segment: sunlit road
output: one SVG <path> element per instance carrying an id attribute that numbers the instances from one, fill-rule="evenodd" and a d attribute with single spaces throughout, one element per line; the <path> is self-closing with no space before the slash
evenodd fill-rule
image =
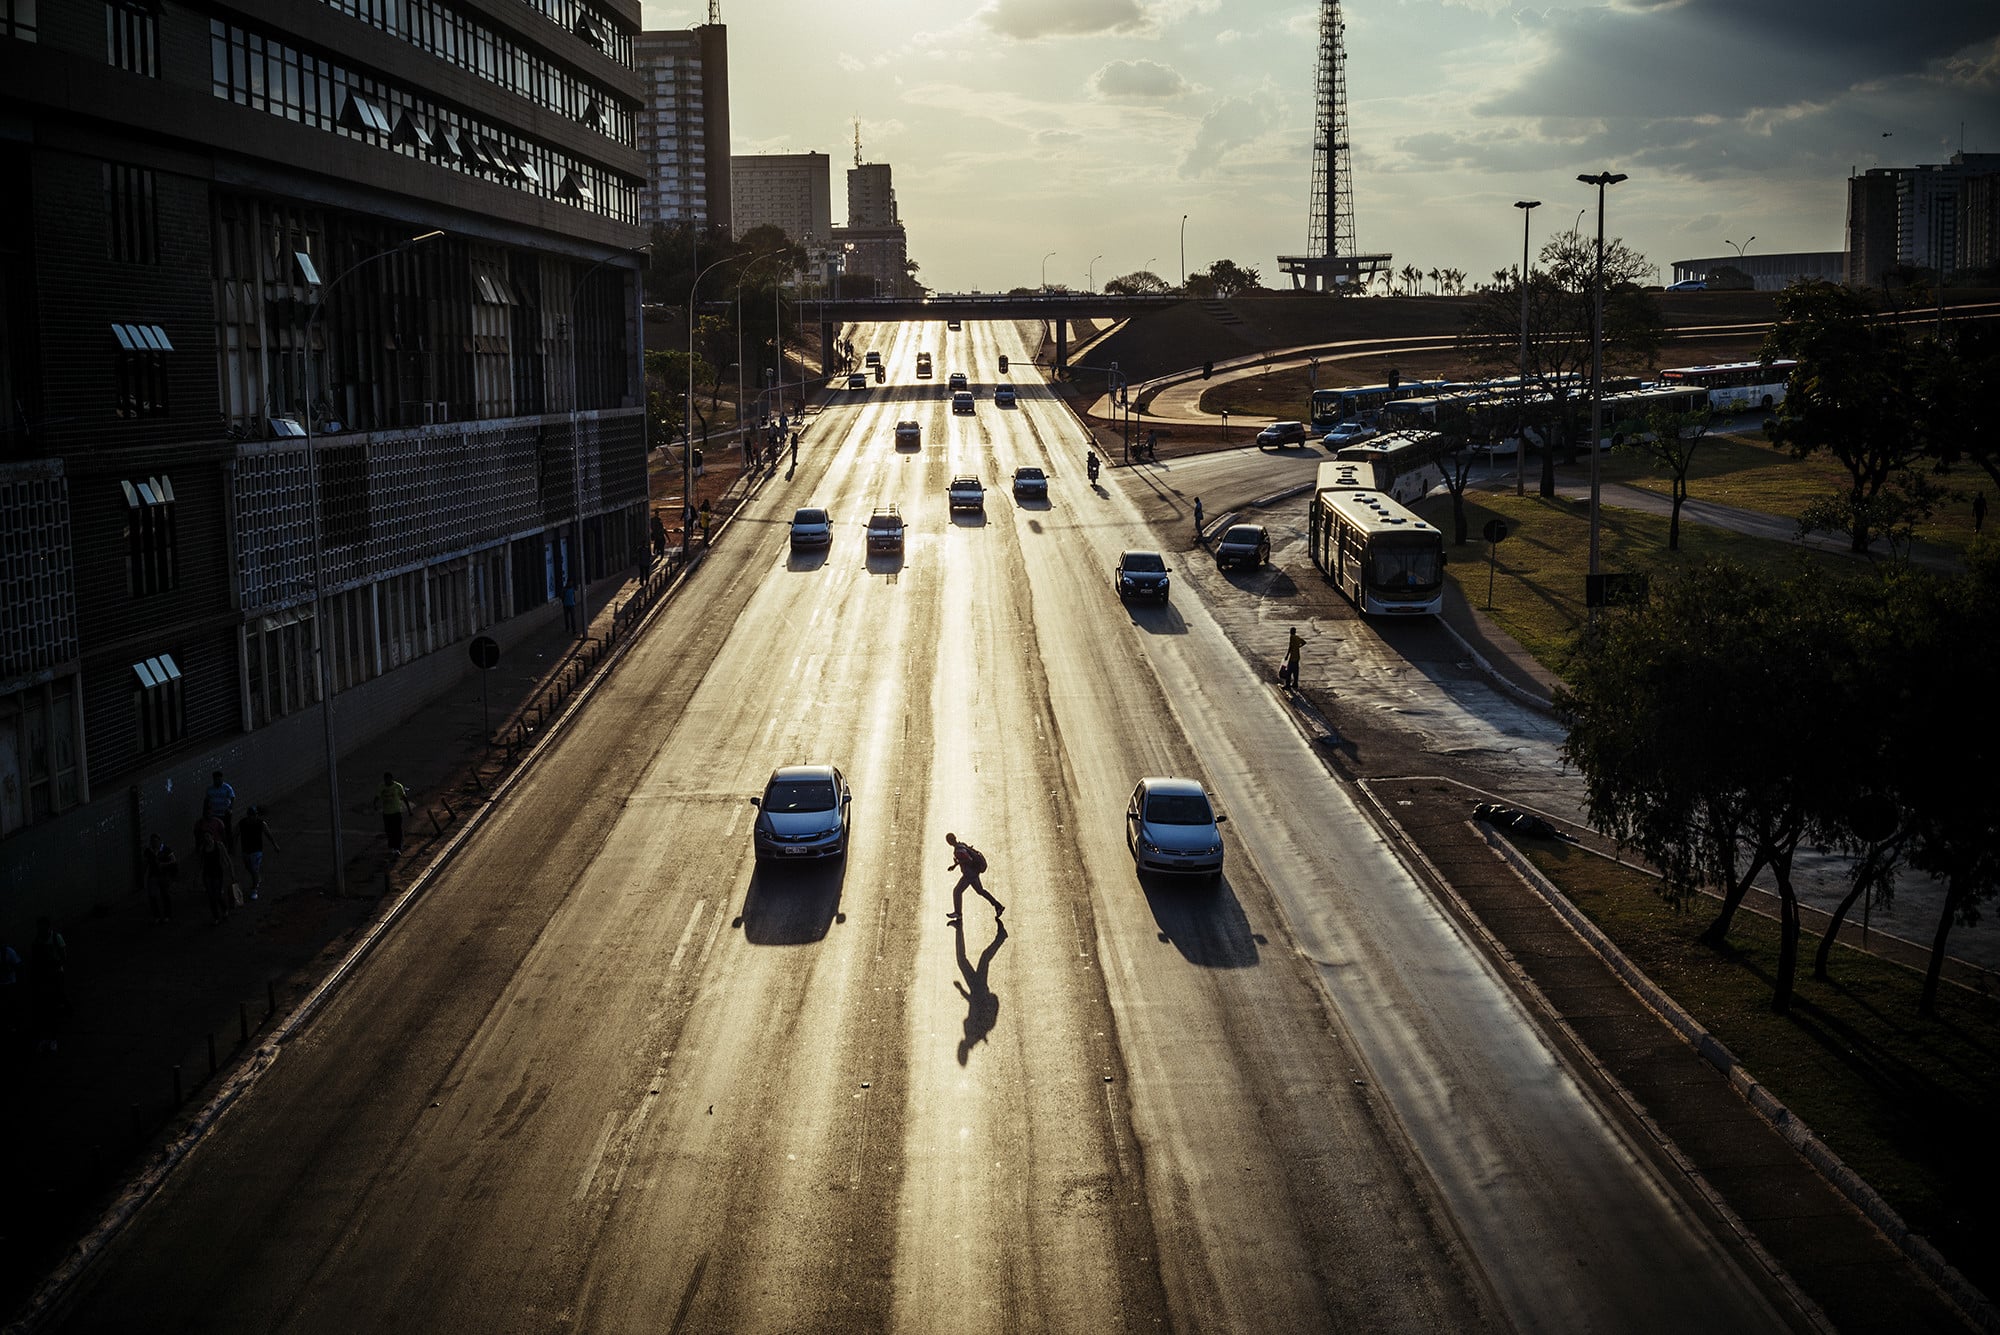
<path id="1" fill-rule="evenodd" d="M 1759 1285 L 1576 1084 L 1512 996 L 1356 810 L 1183 577 L 1168 608 L 1121 609 L 1109 573 L 1121 546 L 1151 546 L 1125 469 L 1086 484 L 1080 432 L 1034 377 L 1021 329 L 931 324 L 862 329 L 854 343 L 884 352 L 891 383 L 839 396 L 810 432 L 796 477 L 769 485 L 643 642 L 391 937 L 111 1247 L 64 1315 L 75 1330 L 837 1331 L 1760 1330 L 1784 1327 Z M 1122 840 L 1126 796 L 1146 773 L 1203 777 L 1227 813 L 1228 872 L 1219 888 L 1138 879 Z M 852 851 L 843 864 L 755 869 L 749 800 L 775 764 L 837 763 L 854 786 Z M 953 923 L 946 830 L 985 849 L 1004 918 L 972 892 Z M 824 557 L 789 554 L 784 522 L 799 503 L 830 508 L 836 536 Z M 911 529 L 903 558 L 865 556 L 861 526 L 880 503 L 897 504 Z M 947 515 L 943 489 L 961 471 L 988 483 L 986 518 Z M 1006 483 L 1019 463 L 1051 471 L 1050 501 L 1016 505 Z M 942 386 L 952 369 L 972 375 L 979 411 L 950 416 Z M 1020 409 L 992 405 L 999 353 L 1013 357 Z M 893 448 L 899 417 L 923 423 L 921 450 Z M 936 355 L 935 381 L 913 378 L 919 347 Z"/>

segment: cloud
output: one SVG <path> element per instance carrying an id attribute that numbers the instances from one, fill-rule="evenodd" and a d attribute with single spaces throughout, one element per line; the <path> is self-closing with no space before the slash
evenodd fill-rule
<path id="1" fill-rule="evenodd" d="M 1227 99 L 1219 103 L 1204 116 L 1179 166 L 1180 175 L 1184 177 L 1204 176 L 1220 168 L 1246 165 L 1251 158 L 1265 156 L 1262 145 L 1256 155 L 1248 151 L 1282 122 L 1275 97 L 1266 89 L 1251 95 Z"/>
<path id="2" fill-rule="evenodd" d="M 975 17 L 996 34 L 1026 42 L 1052 37 L 1074 37 L 1113 33 L 1131 33 L 1151 29 L 1152 20 L 1138 0 L 993 0 Z"/>
<path id="3" fill-rule="evenodd" d="M 1099 95 L 1107 98 L 1172 99 L 1188 91 L 1188 84 L 1178 71 L 1152 61 L 1143 59 L 1134 61 L 1114 61 L 1100 68 L 1093 77 L 1092 84 Z"/>

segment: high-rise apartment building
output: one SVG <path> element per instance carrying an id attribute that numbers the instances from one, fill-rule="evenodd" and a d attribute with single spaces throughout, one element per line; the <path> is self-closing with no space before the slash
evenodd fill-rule
<path id="1" fill-rule="evenodd" d="M 878 295 L 901 295 L 914 286 L 907 269 L 907 237 L 897 208 L 890 164 L 858 163 L 847 171 L 847 225 L 833 230 L 833 245 L 843 258 L 843 274 L 870 278 Z"/>
<path id="2" fill-rule="evenodd" d="M 739 155 L 731 157 L 733 235 L 740 237 L 757 226 L 777 225 L 792 242 L 810 247 L 827 245 L 831 238 L 830 159 L 825 153 Z"/>
<path id="3" fill-rule="evenodd" d="M 900 224 L 889 164 L 879 163 L 858 164 L 847 172 L 847 211 L 846 226 L 851 227 L 888 227 Z"/>
<path id="4" fill-rule="evenodd" d="M 184 831 L 213 767 L 249 793 L 283 793 L 320 771 L 327 725 L 342 752 L 395 725 L 468 671 L 465 642 L 477 632 L 506 643 L 556 615 L 564 585 L 635 564 L 647 543 L 640 297 L 639 0 L 526 0 L 508 5 L 269 0 L 255 5 L 0 3 L 0 175 L 12 184 L 0 221 L 0 533 L 0 895 L 9 923 L 42 910 L 78 917 L 97 893 L 132 885 L 143 831 Z"/>
<path id="5" fill-rule="evenodd" d="M 1849 180 L 1849 282 L 1877 286 L 1898 266 L 1927 271 L 1947 277 L 1963 269 L 1986 267 L 1978 257 L 1991 251 L 1990 181 L 2000 173 L 2000 154 L 1970 154 L 1955 152 L 1947 163 L 1895 168 L 1876 168 Z"/>
<path id="6" fill-rule="evenodd" d="M 646 98 L 638 128 L 638 146 L 645 163 L 647 185 L 641 196 L 641 223 L 648 227 L 661 222 L 690 222 L 710 234 L 727 233 L 732 224 L 727 33 L 725 25 L 710 24 L 683 31 L 644 31 L 634 42 Z"/>

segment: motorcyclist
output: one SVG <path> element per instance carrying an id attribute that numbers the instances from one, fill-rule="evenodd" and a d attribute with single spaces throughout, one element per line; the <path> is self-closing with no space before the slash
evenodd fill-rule
<path id="1" fill-rule="evenodd" d="M 1098 480 L 1100 468 L 1100 460 L 1093 448 L 1087 452 L 1086 460 L 1088 477 L 1093 484 Z"/>

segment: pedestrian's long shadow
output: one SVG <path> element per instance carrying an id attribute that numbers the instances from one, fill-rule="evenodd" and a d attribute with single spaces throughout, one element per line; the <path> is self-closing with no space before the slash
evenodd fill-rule
<path id="1" fill-rule="evenodd" d="M 989 1036 L 997 1024 L 1001 1001 L 989 985 L 988 976 L 992 962 L 1008 935 L 1004 922 L 996 918 L 994 937 L 981 953 L 976 967 L 968 958 L 963 915 L 955 923 L 957 963 L 965 981 L 954 980 L 954 985 L 966 1000 L 968 1009 L 957 1051 L 958 1064 L 967 1066 L 972 1049 Z"/>
<path id="2" fill-rule="evenodd" d="M 1243 968 L 1257 966 L 1263 937 L 1251 930 L 1243 910 L 1225 875 L 1212 889 L 1205 880 L 1140 873 L 1140 881 L 1156 921 L 1159 941 L 1172 943 L 1190 963 L 1210 968 Z"/>
<path id="3" fill-rule="evenodd" d="M 839 908 L 846 859 L 837 859 L 808 865 L 762 865 L 753 873 L 736 926 L 741 928 L 748 944 L 773 946 L 810 944 L 824 939 L 833 924 L 846 921 Z"/>

